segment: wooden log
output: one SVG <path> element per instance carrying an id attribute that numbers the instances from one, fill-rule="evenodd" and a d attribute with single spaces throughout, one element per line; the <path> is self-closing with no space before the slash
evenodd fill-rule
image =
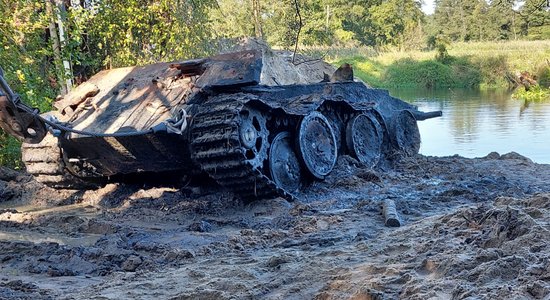
<path id="1" fill-rule="evenodd" d="M 528 72 L 526 70 L 515 75 L 508 72 L 505 77 L 511 87 L 516 88 L 519 86 L 524 86 L 525 90 L 529 91 L 531 87 L 539 85 L 538 84 L 536 76 L 537 75 L 532 75 Z"/>
<path id="2" fill-rule="evenodd" d="M 385 220 L 385 226 L 390 227 L 400 227 L 401 225 L 401 221 L 396 209 L 396 207 L 394 201 L 388 199 L 383 201 L 383 212 Z"/>

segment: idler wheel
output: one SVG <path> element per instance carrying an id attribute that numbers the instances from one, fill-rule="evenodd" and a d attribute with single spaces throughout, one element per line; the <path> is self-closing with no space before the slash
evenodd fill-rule
<path id="1" fill-rule="evenodd" d="M 376 119 L 364 114 L 360 114 L 348 121 L 346 128 L 346 144 L 351 154 L 361 162 L 370 167 L 374 167 L 379 161 L 381 153 L 383 141 L 382 131 Z"/>
<path id="2" fill-rule="evenodd" d="M 271 177 L 276 184 L 287 192 L 292 193 L 299 189 L 301 181 L 301 175 L 300 164 L 297 156 L 293 149 L 291 137 L 290 133 L 286 132 L 281 132 L 273 139 L 269 153 L 269 165 Z"/>
<path id="3" fill-rule="evenodd" d="M 334 132 L 327 118 L 319 112 L 313 112 L 303 118 L 300 125 L 298 140 L 299 148 L 301 156 L 309 172 L 318 179 L 322 179 L 331 172 L 336 163 L 337 155 L 337 144 Z"/>
<path id="4" fill-rule="evenodd" d="M 260 167 L 267 158 L 268 140 L 267 138 L 269 133 L 266 127 L 266 119 L 261 113 L 253 109 L 245 108 L 240 113 L 239 136 L 242 145 L 245 149 L 245 155 L 248 161 L 255 167 Z"/>

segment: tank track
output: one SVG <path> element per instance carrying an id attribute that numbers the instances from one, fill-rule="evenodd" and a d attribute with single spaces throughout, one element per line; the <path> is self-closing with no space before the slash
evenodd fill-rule
<path id="1" fill-rule="evenodd" d="M 45 185 L 53 188 L 70 189 L 81 189 L 95 187 L 95 184 L 81 180 L 68 172 L 63 161 L 61 150 L 59 147 L 57 138 L 48 133 L 45 138 L 38 144 L 34 144 L 22 143 L 22 160 L 26 167 L 27 172 L 32 175 L 39 182 Z"/>
<path id="2" fill-rule="evenodd" d="M 212 99 L 200 105 L 194 115 L 190 134 L 192 159 L 212 178 L 223 187 L 246 199 L 266 198 L 279 196 L 289 200 L 295 200 L 295 196 L 277 186 L 269 177 L 265 175 L 263 166 L 255 167 L 245 155 L 246 149 L 242 144 L 239 133 L 240 117 L 240 111 L 246 106 L 243 102 L 234 100 L 234 98 L 221 97 Z"/>

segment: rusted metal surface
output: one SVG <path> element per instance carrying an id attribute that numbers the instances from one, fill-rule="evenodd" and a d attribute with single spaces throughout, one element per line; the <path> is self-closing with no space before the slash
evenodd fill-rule
<path id="1" fill-rule="evenodd" d="M 106 138 L 86 137 L 68 140 L 64 138 L 60 140 L 64 155 L 65 163 L 69 166 L 73 167 L 78 176 L 85 177 L 104 177 L 122 174 L 129 174 L 145 172 L 158 172 L 178 170 L 193 170 L 189 155 L 187 142 L 176 136 L 165 134 L 150 134 L 141 136 L 129 137 L 110 137 Z"/>
<path id="2" fill-rule="evenodd" d="M 73 108 L 76 112 L 68 117 L 75 129 L 96 132 L 112 133 L 120 130 L 135 131 L 147 129 L 171 117 L 171 109 L 176 106 L 185 102 L 191 94 L 199 89 L 243 86 L 248 85 L 254 85 L 259 83 L 262 64 L 261 54 L 256 51 L 246 51 L 242 52 L 221 55 L 210 58 L 178 63 L 162 63 L 139 67 L 122 68 L 102 71 L 91 78 L 85 85 L 99 87 L 99 92 Z M 68 97 L 74 99 L 72 92 Z M 68 100 L 70 104 L 75 100 Z M 81 100 L 82 97 L 75 97 Z"/>
<path id="3" fill-rule="evenodd" d="M 328 82 L 301 84 L 277 85 L 285 74 L 278 71 L 271 72 L 261 69 L 264 64 L 273 67 L 277 59 L 264 59 L 261 51 L 250 50 L 189 61 L 156 64 L 103 71 L 94 76 L 84 85 L 57 103 L 63 121 L 70 123 L 78 134 L 63 128 L 59 141 L 62 164 L 73 174 L 83 178 L 106 178 L 119 175 L 149 172 L 182 171 L 188 174 L 203 172 L 228 189 L 246 198 L 262 198 L 280 196 L 294 200 L 297 191 L 309 181 L 322 178 L 331 172 L 339 155 L 351 155 L 373 168 L 382 159 L 392 160 L 398 155 L 415 155 L 421 142 L 416 121 L 439 116 L 440 112 L 422 113 L 414 106 L 391 96 L 384 90 L 370 88 L 360 82 Z M 112 133 L 118 136 L 101 137 L 92 133 Z M 171 121 L 179 127 L 168 131 Z M 122 136 L 133 133 L 137 136 Z"/>
<path id="4" fill-rule="evenodd" d="M 84 82 L 77 87 L 62 99 L 54 103 L 54 105 L 61 114 L 71 114 L 80 104 L 88 99 L 88 98 L 96 96 L 100 90 L 98 86 L 90 82 Z"/>
<path id="5" fill-rule="evenodd" d="M 241 52 L 218 55 L 206 60 L 203 64 L 205 70 L 201 77 L 197 80 L 197 85 L 202 88 L 218 88 L 256 85 L 260 83 L 260 78 L 262 67 L 262 57 L 260 51 L 251 50 Z"/>
<path id="6" fill-rule="evenodd" d="M 185 100 L 188 95 L 192 93 L 194 77 L 181 76 L 179 70 L 170 68 L 168 63 L 160 63 L 141 67 L 130 67 L 103 71 L 90 78 L 88 83 L 99 87 L 99 92 L 75 108 L 75 112 L 67 117 L 67 121 L 71 122 L 75 129 L 94 132 L 111 133 L 121 131 L 137 131 L 147 129 L 171 117 L 170 109 Z"/>
<path id="7" fill-rule="evenodd" d="M 45 123 L 40 122 L 32 113 L 34 110 L 20 101 L 18 97 L 11 89 L 3 77 L 3 72 L 0 68 L 0 127 L 8 133 L 22 141 L 30 143 L 38 143 L 43 139 L 46 133 Z"/>

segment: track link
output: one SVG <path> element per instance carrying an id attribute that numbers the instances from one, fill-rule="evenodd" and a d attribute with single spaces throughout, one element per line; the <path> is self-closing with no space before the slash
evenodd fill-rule
<path id="1" fill-rule="evenodd" d="M 212 178 L 220 185 L 246 199 L 267 198 L 280 196 L 288 200 L 295 200 L 294 196 L 279 187 L 268 177 L 264 174 L 262 168 L 254 167 L 246 157 L 246 149 L 242 144 L 239 137 L 240 113 L 245 107 L 244 102 L 223 97 L 213 98 L 201 104 L 194 116 L 190 134 L 192 159 Z"/>
<path id="2" fill-rule="evenodd" d="M 93 184 L 83 181 L 69 173 L 66 169 L 62 157 L 61 150 L 58 145 L 57 140 L 58 139 L 48 133 L 45 138 L 38 144 L 34 144 L 22 143 L 22 160 L 26 166 L 27 172 L 34 176 L 37 181 L 53 188 L 70 189 L 80 189 L 93 187 Z"/>

